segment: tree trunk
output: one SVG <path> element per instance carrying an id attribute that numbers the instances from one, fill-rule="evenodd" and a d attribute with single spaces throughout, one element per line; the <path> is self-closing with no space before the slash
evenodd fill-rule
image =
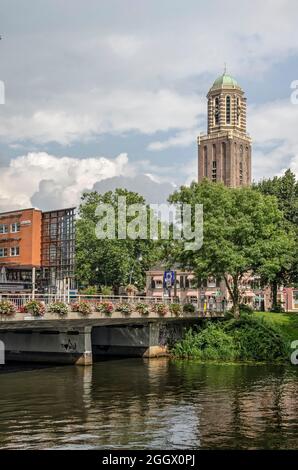
<path id="1" fill-rule="evenodd" d="M 233 303 L 232 311 L 235 318 L 239 318 L 240 316 L 239 297 L 238 278 L 238 276 L 233 276 L 233 290 L 231 287 L 228 281 L 228 279 L 226 275 L 224 275 L 225 282 L 230 295 Z"/>
<path id="2" fill-rule="evenodd" d="M 271 285 L 272 297 L 272 310 L 275 311 L 278 309 L 277 295 L 278 287 L 277 281 L 272 281 Z"/>

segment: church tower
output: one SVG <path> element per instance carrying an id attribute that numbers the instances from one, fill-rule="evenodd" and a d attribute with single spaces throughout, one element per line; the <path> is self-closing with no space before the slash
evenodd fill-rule
<path id="1" fill-rule="evenodd" d="M 249 136 L 246 132 L 246 99 L 243 91 L 234 78 L 233 78 L 225 72 L 213 84 L 207 95 L 208 101 L 208 125 L 207 134 L 198 136 L 198 180 L 200 181 L 205 178 L 215 182 L 223 182 L 226 186 L 233 187 L 247 186 L 251 184 L 251 140 Z"/>

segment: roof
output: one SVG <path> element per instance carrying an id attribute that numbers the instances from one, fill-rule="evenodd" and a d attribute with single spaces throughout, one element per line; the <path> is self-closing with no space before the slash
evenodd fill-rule
<path id="1" fill-rule="evenodd" d="M 226 73 L 226 70 L 222 75 L 215 80 L 212 86 L 210 91 L 213 90 L 223 88 L 234 88 L 242 90 L 241 89 L 241 88 L 235 79 L 230 75 Z"/>

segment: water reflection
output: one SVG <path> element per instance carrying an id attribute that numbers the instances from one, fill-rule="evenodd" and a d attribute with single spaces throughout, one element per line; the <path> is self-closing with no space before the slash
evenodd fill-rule
<path id="1" fill-rule="evenodd" d="M 67 366 L 1 373 L 0 378 L 0 448 L 154 448 L 297 448 L 297 376 L 297 367 L 199 364 L 194 362 L 172 361 L 165 359 L 146 360 L 136 359 L 123 359 L 101 362 L 87 368 Z"/>

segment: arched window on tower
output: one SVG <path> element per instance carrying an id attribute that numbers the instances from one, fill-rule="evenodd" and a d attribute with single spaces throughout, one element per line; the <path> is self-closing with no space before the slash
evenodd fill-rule
<path id="1" fill-rule="evenodd" d="M 240 99 L 241 98 L 237 97 L 237 101 L 236 118 L 237 126 L 240 126 L 241 120 L 241 110 Z"/>
<path id="2" fill-rule="evenodd" d="M 220 114 L 219 103 L 219 97 L 216 97 L 214 101 L 214 121 L 215 125 L 218 125 L 219 123 Z"/>
<path id="3" fill-rule="evenodd" d="M 231 122 L 231 98 L 232 97 L 228 96 L 226 98 L 226 124 L 230 124 Z"/>

